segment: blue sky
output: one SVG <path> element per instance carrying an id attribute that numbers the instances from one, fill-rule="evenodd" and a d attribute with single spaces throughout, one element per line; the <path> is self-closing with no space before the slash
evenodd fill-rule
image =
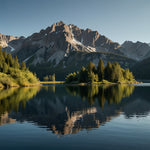
<path id="1" fill-rule="evenodd" d="M 16 36 L 28 36 L 35 32 L 39 32 L 42 29 L 52 25 L 52 24 L 61 20 L 67 24 L 74 24 L 83 29 L 89 28 L 93 30 L 97 30 L 101 34 L 106 36 L 112 40 L 117 42 L 122 43 L 126 40 L 139 41 L 150 43 L 150 0 L 0 0 L 0 33 Z"/>

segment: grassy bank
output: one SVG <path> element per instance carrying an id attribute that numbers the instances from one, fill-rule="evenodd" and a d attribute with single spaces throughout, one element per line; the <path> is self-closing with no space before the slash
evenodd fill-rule
<path id="1" fill-rule="evenodd" d="M 40 85 L 40 83 L 38 79 L 31 72 L 27 70 L 26 71 L 22 71 L 18 69 L 12 69 L 10 74 L 1 73 L 0 71 L 0 88 L 18 87 L 25 87 L 29 86 Z"/>

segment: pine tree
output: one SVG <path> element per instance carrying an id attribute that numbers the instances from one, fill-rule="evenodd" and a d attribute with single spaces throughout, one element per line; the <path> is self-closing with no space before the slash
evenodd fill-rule
<path id="1" fill-rule="evenodd" d="M 53 74 L 52 77 L 52 81 L 55 81 L 55 74 Z"/>
<path id="2" fill-rule="evenodd" d="M 122 80 L 123 78 L 122 70 L 121 69 L 120 65 L 116 62 L 112 64 L 112 76 L 111 80 L 114 82 L 118 82 Z"/>
<path id="3" fill-rule="evenodd" d="M 88 72 L 88 81 L 89 83 L 93 83 L 95 78 L 95 74 L 92 72 Z"/>
<path id="4" fill-rule="evenodd" d="M 19 64 L 17 56 L 15 56 L 14 61 L 13 67 L 16 68 L 20 69 L 18 68 L 20 68 L 20 64 Z"/>
<path id="5" fill-rule="evenodd" d="M 106 67 L 105 68 L 104 72 L 105 76 L 105 79 L 109 81 L 111 81 L 112 67 L 111 63 L 109 62 L 108 62 Z"/>
<path id="6" fill-rule="evenodd" d="M 8 73 L 8 66 L 5 62 L 3 65 L 3 73 Z"/>
<path id="7" fill-rule="evenodd" d="M 79 80 L 80 84 L 81 82 L 85 82 L 85 71 L 86 71 L 85 67 L 82 67 L 82 68 L 79 75 Z"/>
<path id="8" fill-rule="evenodd" d="M 13 59 L 10 53 L 7 55 L 7 59 L 6 62 L 11 68 L 13 65 Z"/>
<path id="9" fill-rule="evenodd" d="M 87 71 L 90 72 L 95 72 L 96 68 L 94 64 L 90 61 L 87 67 Z"/>
<path id="10" fill-rule="evenodd" d="M 7 59 L 7 55 L 6 51 L 3 51 L 3 55 L 5 60 Z"/>
<path id="11" fill-rule="evenodd" d="M 3 64 L 5 60 L 3 55 L 2 48 L 1 46 L 0 49 L 0 70 L 1 72 L 3 68 Z"/>
<path id="12" fill-rule="evenodd" d="M 101 58 L 100 61 L 99 61 L 97 69 L 99 80 L 100 81 L 104 79 L 104 68 L 105 70 L 104 64 Z"/>
<path id="13" fill-rule="evenodd" d="M 21 68 L 21 70 L 26 70 L 26 65 L 24 61 L 22 61 Z"/>
<path id="14" fill-rule="evenodd" d="M 48 81 L 52 81 L 52 76 L 50 74 L 48 77 Z"/>

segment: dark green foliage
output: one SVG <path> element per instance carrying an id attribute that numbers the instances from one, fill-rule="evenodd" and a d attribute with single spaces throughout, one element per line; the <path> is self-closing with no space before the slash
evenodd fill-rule
<path id="1" fill-rule="evenodd" d="M 69 73 L 71 74 L 67 75 L 65 79 L 66 83 L 75 83 L 79 82 L 79 72 L 76 73 L 76 72 L 72 73 Z"/>
<path id="2" fill-rule="evenodd" d="M 96 72 L 96 68 L 94 64 L 90 61 L 87 67 L 87 71 L 90 72 Z"/>
<path id="3" fill-rule="evenodd" d="M 22 61 L 21 66 L 21 70 L 26 70 L 26 65 L 24 61 Z"/>
<path id="4" fill-rule="evenodd" d="M 103 62 L 101 59 L 98 64 L 97 70 L 95 66 L 91 61 L 87 66 L 87 68 L 83 67 L 82 68 L 80 72 L 81 73 L 71 73 L 67 75 L 66 80 L 65 78 L 66 83 L 91 83 L 105 80 L 112 82 L 135 82 L 135 80 L 133 76 L 132 72 L 128 71 L 130 70 L 128 69 L 125 70 L 120 67 L 119 63 L 116 62 L 111 65 L 111 64 L 112 63 L 108 62 L 106 67 L 105 67 Z"/>
<path id="5" fill-rule="evenodd" d="M 4 60 L 5 59 L 7 59 L 7 55 L 6 51 L 3 51 Z"/>
<path id="6" fill-rule="evenodd" d="M 11 54 L 6 54 L 6 51 L 2 52 L 1 47 L 0 49 L 0 85 L 3 85 L 4 87 L 19 86 L 27 86 L 31 84 L 34 84 L 39 82 L 36 76 L 33 75 L 26 67 L 25 61 L 24 63 L 23 61 L 20 69 L 20 64 L 19 64 L 17 56 L 14 58 L 12 58 Z"/>
<path id="7" fill-rule="evenodd" d="M 123 71 L 123 77 L 128 80 L 129 80 L 129 81 L 134 79 L 134 77 L 132 73 L 133 72 L 130 72 L 128 68 L 124 70 Z"/>
<path id="8" fill-rule="evenodd" d="M 49 81 L 55 81 L 55 74 L 51 75 L 49 75 Z"/>
<path id="9" fill-rule="evenodd" d="M 97 70 L 98 76 L 100 81 L 104 79 L 104 71 L 105 67 L 103 62 L 101 58 L 98 64 Z"/>
<path id="10" fill-rule="evenodd" d="M 150 57 L 149 57 L 145 59 L 141 61 L 140 61 L 133 66 L 132 66 L 131 70 L 134 74 L 135 77 L 141 80 L 141 79 L 144 80 L 142 79 L 147 80 L 149 80 L 150 78 Z"/>
<path id="11" fill-rule="evenodd" d="M 9 66 L 5 63 L 3 63 L 3 73 L 8 73 L 8 68 Z"/>
<path id="12" fill-rule="evenodd" d="M 83 65 L 84 66 L 86 67 L 89 63 L 90 60 L 96 60 L 101 58 L 105 55 L 105 59 L 110 61 L 111 63 L 116 61 L 120 64 L 122 68 L 125 68 L 133 66 L 136 61 L 133 60 L 123 56 L 114 54 L 112 53 L 94 52 L 95 53 L 78 52 L 72 51 L 74 52 L 70 52 L 68 57 L 66 57 L 60 61 L 58 65 L 54 65 L 53 62 L 47 62 L 34 65 L 33 61 L 36 59 L 33 55 L 30 59 L 27 60 L 26 64 L 32 72 L 36 72 L 38 77 L 39 77 L 42 81 L 44 76 L 55 73 L 56 75 L 56 80 L 60 80 L 60 81 L 64 80 L 67 75 L 72 72 L 80 71 Z M 26 58 L 32 55 L 32 54 L 28 56 L 26 56 Z M 18 55 L 18 54 L 16 55 L 20 58 Z M 71 59 L 71 63 L 70 61 Z M 106 63 L 107 65 L 107 62 Z"/>
<path id="13" fill-rule="evenodd" d="M 105 68 L 104 72 L 105 76 L 105 80 L 111 81 L 112 67 L 112 66 L 110 62 L 108 62 L 106 67 Z"/>
<path id="14" fill-rule="evenodd" d="M 82 67 L 82 68 L 79 75 L 79 80 L 80 84 L 82 82 L 88 82 L 88 71 L 84 68 L 86 67 Z"/>
<path id="15" fill-rule="evenodd" d="M 43 78 L 44 81 L 55 81 L 55 74 L 51 75 L 49 75 L 48 77 L 48 75 Z"/>
<path id="16" fill-rule="evenodd" d="M 50 77 L 46 76 L 42 79 L 45 81 L 49 81 L 49 78 Z"/>
<path id="17" fill-rule="evenodd" d="M 96 74 L 93 73 L 95 72 L 88 72 L 88 83 L 98 82 L 98 75 Z"/>
<path id="18" fill-rule="evenodd" d="M 112 70 L 111 81 L 116 82 L 122 81 L 123 79 L 122 69 L 121 69 L 120 65 L 116 62 L 112 64 Z"/>
<path id="19" fill-rule="evenodd" d="M 16 68 L 20 68 L 20 64 L 19 64 L 17 56 L 15 56 L 14 61 L 13 67 Z"/>
<path id="20" fill-rule="evenodd" d="M 13 67 L 13 63 L 14 61 L 10 53 L 7 55 L 6 63 L 11 67 Z"/>

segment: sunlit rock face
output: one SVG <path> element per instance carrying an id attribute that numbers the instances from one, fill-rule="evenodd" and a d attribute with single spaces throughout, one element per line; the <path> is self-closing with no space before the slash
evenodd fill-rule
<path id="1" fill-rule="evenodd" d="M 39 33 L 35 33 L 30 36 L 19 42 L 15 41 L 17 43 L 22 45 L 18 46 L 17 44 L 13 45 L 16 52 L 14 52 L 18 55 L 19 59 L 27 61 L 27 57 L 28 59 L 32 56 L 32 65 L 36 65 L 38 63 L 49 62 L 53 62 L 55 59 L 55 65 L 59 64 L 59 63 L 63 58 L 68 56 L 70 52 L 74 51 L 91 52 L 112 52 L 118 54 L 122 54 L 116 49 L 121 46 L 117 43 L 112 41 L 106 37 L 102 35 L 100 35 L 97 31 L 93 31 L 89 29 L 84 30 L 79 28 L 76 26 L 71 24 L 69 25 L 65 24 L 61 21 L 56 23 L 55 23 L 50 27 L 45 28 L 47 29 L 42 29 Z M 34 60 L 33 58 L 34 55 Z"/>
<path id="2" fill-rule="evenodd" d="M 15 37 L 8 35 L 4 35 L 0 33 L 0 46 L 5 47 L 7 47 L 9 42 L 11 42 L 13 40 L 19 39 L 19 37 Z"/>
<path id="3" fill-rule="evenodd" d="M 0 46 L 1 46 L 3 50 L 7 51 L 7 53 L 14 53 L 15 51 L 18 52 L 15 50 L 19 49 L 22 44 L 22 43 L 25 38 L 23 37 L 16 37 L 8 35 L 5 35 L 0 33 Z"/>

